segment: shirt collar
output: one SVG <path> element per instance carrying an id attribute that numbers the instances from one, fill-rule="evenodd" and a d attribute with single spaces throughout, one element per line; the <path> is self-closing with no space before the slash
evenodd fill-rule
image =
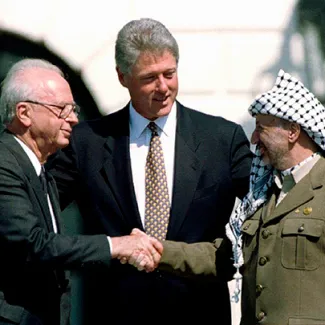
<path id="1" fill-rule="evenodd" d="M 147 126 L 150 121 L 137 112 L 134 108 L 131 102 L 130 103 L 129 109 L 130 113 L 130 133 L 134 135 L 134 138 L 139 138 Z M 170 113 L 168 115 L 158 118 L 154 121 L 166 136 L 171 136 L 173 131 L 175 133 L 176 121 L 176 114 L 177 110 L 176 106 L 176 102 L 174 102 L 171 109 Z"/>
<path id="2" fill-rule="evenodd" d="M 41 165 L 36 155 L 35 154 L 25 143 L 15 136 L 14 137 L 19 144 L 20 144 L 22 148 L 25 152 L 29 158 L 32 164 L 35 169 L 37 175 L 39 176 L 41 172 Z"/>
<path id="3" fill-rule="evenodd" d="M 300 166 L 296 169 L 292 171 L 292 176 L 296 184 L 297 183 L 302 179 L 302 178 L 306 176 L 316 163 L 320 158 L 320 154 L 318 152 L 315 156 L 304 164 Z"/>
<path id="4" fill-rule="evenodd" d="M 317 153 L 312 157 L 309 157 L 309 158 L 306 162 L 295 168 L 294 168 L 290 174 L 286 173 L 289 175 L 293 178 L 294 183 L 296 184 L 303 178 L 307 175 L 319 159 L 321 154 Z M 279 171 L 276 171 L 274 178 L 274 180 L 276 184 L 280 190 L 282 188 L 283 176 Z"/>

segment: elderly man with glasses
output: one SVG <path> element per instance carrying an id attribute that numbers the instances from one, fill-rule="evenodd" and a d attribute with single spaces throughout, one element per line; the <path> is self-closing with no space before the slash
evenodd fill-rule
<path id="1" fill-rule="evenodd" d="M 161 244 L 153 238 L 144 240 L 135 236 L 114 237 L 109 238 L 105 235 L 81 236 L 69 236 L 62 234 L 59 219 L 60 212 L 56 186 L 52 177 L 46 174 L 43 166 L 49 156 L 59 149 L 68 145 L 72 128 L 78 121 L 79 109 L 75 102 L 69 85 L 60 69 L 46 61 L 35 59 L 25 59 L 15 64 L 10 70 L 3 83 L 0 105 L 0 116 L 5 129 L 0 136 L 0 257 L 1 262 L 0 275 L 0 324 L 49 325 L 68 324 L 70 311 L 68 279 L 64 271 L 89 266 L 101 268 L 110 265 L 111 259 L 130 255 L 134 250 L 145 251 L 149 259 L 161 252 Z"/>

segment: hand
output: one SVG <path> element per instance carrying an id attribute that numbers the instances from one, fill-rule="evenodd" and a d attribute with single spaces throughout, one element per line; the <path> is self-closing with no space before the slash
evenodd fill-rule
<path id="1" fill-rule="evenodd" d="M 112 257 L 120 259 L 121 263 L 124 264 L 130 261 L 130 264 L 135 265 L 139 270 L 146 269 L 148 272 L 153 270 L 159 263 L 163 248 L 162 244 L 157 240 L 147 235 L 141 231 L 137 229 L 133 229 L 131 235 L 127 236 L 115 237 L 111 237 L 112 245 Z"/>
<path id="2" fill-rule="evenodd" d="M 150 272 L 154 271 L 157 266 L 154 261 L 152 257 L 146 253 L 136 251 L 134 252 L 133 252 L 129 259 L 126 262 L 125 260 L 121 263 L 129 263 L 129 264 L 134 266 L 135 267 L 140 271 L 145 270 L 146 272 Z"/>
<path id="3" fill-rule="evenodd" d="M 132 265 L 136 267 L 140 271 L 144 269 L 147 272 L 152 272 L 158 265 L 160 261 L 163 250 L 163 247 L 161 243 L 156 239 L 150 236 L 136 228 L 134 228 L 131 233 L 131 236 L 136 236 L 140 237 L 145 238 L 151 242 L 155 247 L 159 247 L 159 249 L 154 251 L 151 251 L 151 256 L 144 252 L 142 252 L 134 251 L 130 257 L 127 262 Z"/>

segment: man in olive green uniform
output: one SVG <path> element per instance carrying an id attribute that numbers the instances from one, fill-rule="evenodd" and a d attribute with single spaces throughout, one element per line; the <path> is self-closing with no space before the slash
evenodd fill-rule
<path id="1" fill-rule="evenodd" d="M 280 69 L 274 88 L 257 97 L 248 110 L 256 120 L 256 127 L 252 135 L 251 142 L 256 145 L 256 155 L 252 164 L 250 190 L 232 216 L 226 228 L 227 235 L 231 241 L 218 239 L 213 243 L 188 244 L 165 241 L 160 267 L 186 275 L 223 276 L 230 246 L 232 246 L 234 254 L 235 278 L 239 281 L 242 272 L 242 314 L 241 325 L 263 324 L 268 325 L 325 325 L 325 280 L 325 161 L 324 157 L 325 141 L 325 109 L 314 96 L 302 83 Z M 241 292 L 238 285 L 235 297 Z"/>

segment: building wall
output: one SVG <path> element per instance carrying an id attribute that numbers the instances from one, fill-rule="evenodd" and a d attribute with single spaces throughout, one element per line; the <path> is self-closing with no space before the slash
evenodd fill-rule
<path id="1" fill-rule="evenodd" d="M 179 100 L 185 105 L 213 115 L 220 115 L 242 124 L 249 137 L 255 122 L 247 113 L 247 108 L 255 96 L 271 87 L 280 68 L 300 78 L 316 95 L 324 93 L 323 65 L 318 49 L 318 43 L 312 28 L 303 34 L 298 31 L 296 11 L 297 0 L 229 0 L 225 1 L 217 0 L 184 1 L 168 0 L 157 2 L 146 0 L 126 0 L 112 1 L 96 0 L 88 1 L 66 0 L 0 0 L 0 30 L 8 30 L 24 36 L 34 42 L 40 43 L 59 56 L 74 69 L 79 72 L 86 85 L 91 92 L 102 114 L 113 112 L 125 105 L 128 100 L 128 93 L 118 82 L 115 70 L 114 55 L 114 45 L 117 32 L 129 20 L 144 17 L 150 17 L 161 21 L 168 27 L 177 39 L 180 49 L 179 77 L 180 83 Z M 239 323 L 240 313 L 238 304 L 233 304 L 234 325 Z"/>
<path id="2" fill-rule="evenodd" d="M 311 87 L 315 86 L 318 91 L 324 91 L 323 76 L 314 85 L 308 81 L 305 42 L 304 36 L 297 32 L 295 9 L 297 0 L 245 0 L 230 0 L 226 1 L 216 0 L 186 1 L 186 6 L 183 1 L 167 0 L 158 5 L 148 0 L 121 0 L 117 2 L 97 0 L 88 1 L 66 0 L 28 0 L 0 0 L 0 29 L 9 30 L 25 36 L 35 42 L 39 42 L 62 58 L 73 68 L 79 71 L 84 81 L 92 93 L 102 114 L 112 112 L 123 106 L 128 101 L 128 93 L 118 82 L 115 70 L 114 49 L 116 34 L 123 24 L 132 19 L 143 17 L 151 17 L 162 21 L 174 34 L 180 46 L 180 57 L 179 72 L 180 86 L 179 99 L 184 104 L 207 113 L 220 115 L 243 124 L 246 131 L 250 135 L 253 124 L 247 113 L 247 108 L 255 95 L 271 87 L 280 67 L 300 78 Z"/>

